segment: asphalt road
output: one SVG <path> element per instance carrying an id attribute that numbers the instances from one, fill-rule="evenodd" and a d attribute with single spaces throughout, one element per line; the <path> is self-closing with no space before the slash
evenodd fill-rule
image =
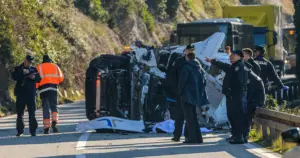
<path id="1" fill-rule="evenodd" d="M 139 157 L 147 158 L 168 157 L 223 158 L 230 158 L 234 157 L 241 158 L 256 158 L 263 157 L 276 158 L 280 156 L 251 144 L 241 145 L 230 145 L 224 139 L 230 135 L 227 133 L 214 133 L 204 134 L 204 143 L 200 145 L 185 145 L 182 143 L 175 143 L 170 141 L 172 135 L 168 134 L 103 134 L 90 132 L 85 134 L 75 131 L 76 124 L 80 122 L 87 121 L 85 117 L 84 103 L 82 102 L 59 106 L 60 122 L 59 129 L 61 133 L 56 134 L 44 135 L 42 127 L 42 115 L 41 111 L 37 111 L 37 116 L 40 126 L 37 132 L 37 137 L 31 137 L 26 129 L 24 137 L 15 137 L 16 132 L 15 127 L 15 122 L 16 116 L 9 117 L 0 119 L 0 158 L 33 158 L 33 157 L 48 158 L 60 157 L 65 158 L 84 158 L 88 157 L 107 158 L 115 158 L 120 157 L 124 158 Z M 28 127 L 28 120 L 26 114 L 26 127 Z"/>

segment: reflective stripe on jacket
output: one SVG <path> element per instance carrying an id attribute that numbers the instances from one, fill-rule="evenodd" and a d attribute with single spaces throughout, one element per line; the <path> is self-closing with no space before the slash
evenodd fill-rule
<path id="1" fill-rule="evenodd" d="M 41 79 L 41 81 L 40 82 L 36 84 L 36 88 L 38 88 L 46 84 L 53 84 L 58 85 L 64 80 L 64 76 L 60 69 L 56 64 L 50 63 L 43 63 L 39 65 L 38 64 L 37 69 L 40 75 Z"/>

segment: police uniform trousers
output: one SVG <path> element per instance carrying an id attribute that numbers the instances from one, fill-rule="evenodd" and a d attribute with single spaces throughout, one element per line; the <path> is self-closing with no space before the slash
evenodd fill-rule
<path id="1" fill-rule="evenodd" d="M 247 109 L 245 117 L 244 130 L 244 136 L 248 137 L 251 129 L 252 121 L 254 117 L 256 109 L 256 106 L 254 105 L 247 105 Z"/>
<path id="2" fill-rule="evenodd" d="M 179 139 L 182 135 L 183 127 L 185 118 L 184 116 L 184 112 L 182 108 L 181 104 L 179 104 L 176 102 L 174 106 L 174 117 L 173 117 L 175 121 L 175 128 L 173 133 L 174 137 L 174 138 L 178 138 Z M 184 131 L 184 135 L 187 139 L 187 134 L 186 125 Z"/>
<path id="3" fill-rule="evenodd" d="M 189 142 L 194 142 L 196 143 L 201 142 L 203 141 L 202 136 L 200 129 L 200 127 L 197 118 L 196 108 L 195 106 L 190 104 L 184 103 L 183 105 L 182 103 L 185 119 L 186 120 L 185 129 L 186 129 L 185 132 L 187 136 L 185 137 L 187 138 Z"/>
<path id="4" fill-rule="evenodd" d="M 36 113 L 36 98 L 35 94 L 28 95 L 24 94 L 25 95 L 18 95 L 16 99 L 16 105 L 17 117 L 16 126 L 18 133 L 19 133 L 23 134 L 25 125 L 24 124 L 24 118 L 25 106 L 27 106 L 28 113 L 29 117 L 29 131 L 31 134 L 35 134 L 38 124 L 36 120 L 35 111 Z"/>
<path id="5" fill-rule="evenodd" d="M 233 119 L 234 116 L 232 112 L 233 112 L 233 108 L 231 104 L 231 98 L 230 96 L 226 96 L 226 103 L 227 117 L 229 122 L 231 126 L 231 132 L 232 136 L 235 136 L 235 133 L 233 133 L 234 123 L 234 117 Z"/>
<path id="6" fill-rule="evenodd" d="M 245 116 L 247 109 L 247 93 L 245 92 L 241 92 L 241 93 L 230 96 L 232 97 L 227 97 L 228 101 L 227 102 L 229 107 L 228 111 L 230 116 L 232 120 L 232 131 L 233 135 L 238 137 L 243 136 L 244 132 L 245 132 L 244 130 Z"/>
<path id="7" fill-rule="evenodd" d="M 48 90 L 50 91 L 42 92 L 40 95 L 41 101 L 42 99 L 43 116 L 44 120 L 43 119 L 44 129 L 50 128 L 50 114 L 49 109 L 51 109 L 52 123 L 53 127 L 54 126 L 58 123 L 58 110 L 57 106 L 58 102 L 58 98 L 57 91 L 56 91 Z"/>

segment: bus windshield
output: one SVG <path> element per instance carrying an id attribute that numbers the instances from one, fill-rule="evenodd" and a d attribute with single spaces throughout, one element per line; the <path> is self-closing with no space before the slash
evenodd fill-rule
<path id="1" fill-rule="evenodd" d="M 193 43 L 206 40 L 206 39 L 212 35 L 217 32 L 221 32 L 225 33 L 225 38 L 221 46 L 222 49 L 225 49 L 227 37 L 228 29 L 228 24 L 208 23 L 201 23 L 199 24 L 196 23 L 192 24 L 184 24 L 178 25 L 177 29 L 178 33 L 178 44 L 182 45 L 186 45 L 190 43 Z"/>

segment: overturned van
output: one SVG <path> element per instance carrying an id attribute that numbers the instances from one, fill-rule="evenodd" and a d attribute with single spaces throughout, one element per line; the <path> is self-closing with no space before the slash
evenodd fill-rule
<path id="1" fill-rule="evenodd" d="M 85 94 L 86 96 L 86 115 L 89 120 L 110 116 L 130 120 L 143 121 L 145 125 L 171 119 L 173 115 L 172 108 L 172 103 L 177 101 L 169 98 L 172 88 L 165 88 L 164 82 L 172 81 L 168 74 L 175 60 L 183 55 L 185 46 L 180 46 L 166 47 L 156 51 L 155 48 L 141 44 L 140 42 L 137 42 L 131 46 L 131 51 L 123 53 L 120 55 L 102 55 L 93 59 L 90 64 L 86 72 Z M 225 99 L 221 92 L 222 80 L 225 74 L 205 61 L 205 57 L 216 58 L 228 62 L 228 56 L 223 53 L 218 53 L 219 47 L 224 39 L 224 33 L 216 33 L 204 41 L 194 43 L 197 57 L 206 71 L 207 85 L 206 89 L 210 103 L 207 107 L 208 111 L 203 114 L 202 121 L 200 116 L 200 125 L 214 127 L 221 126 L 227 123 Z"/>

